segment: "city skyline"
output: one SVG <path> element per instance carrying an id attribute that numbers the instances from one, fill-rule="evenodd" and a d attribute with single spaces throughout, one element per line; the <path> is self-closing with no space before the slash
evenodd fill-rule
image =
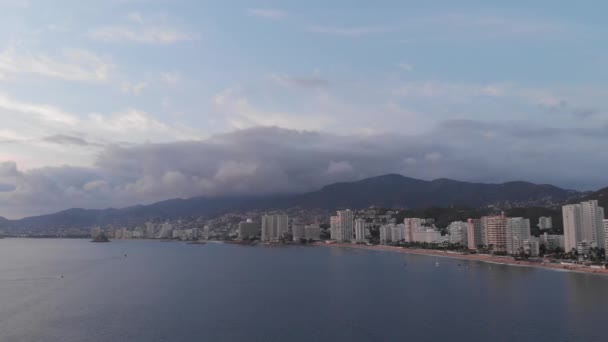
<path id="1" fill-rule="evenodd" d="M 56 2 L 11 0 L 0 2 L 0 114 L 0 216 L 15 218 L 82 206 L 90 208 L 121 207 L 179 197 L 305 192 L 338 181 L 350 181 L 392 172 L 423 179 L 446 178 L 478 182 L 529 181 L 582 190 L 594 190 L 608 185 L 602 172 L 608 165 L 606 151 L 597 147 L 607 143 L 606 64 L 608 52 L 603 41 L 608 28 L 601 14 L 607 5 L 601 1 L 590 7 L 541 1 L 534 4 L 492 4 L 472 0 L 434 5 L 403 1 L 382 1 L 372 5 L 353 6 L 349 1 L 320 2 L 192 1 L 111 1 L 93 4 L 70 0 Z"/>

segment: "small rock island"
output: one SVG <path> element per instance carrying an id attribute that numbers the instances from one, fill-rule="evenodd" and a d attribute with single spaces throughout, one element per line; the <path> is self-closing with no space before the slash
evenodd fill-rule
<path id="1" fill-rule="evenodd" d="M 100 243 L 110 242 L 110 241 L 106 235 L 102 233 L 101 233 L 91 240 L 91 242 Z"/>

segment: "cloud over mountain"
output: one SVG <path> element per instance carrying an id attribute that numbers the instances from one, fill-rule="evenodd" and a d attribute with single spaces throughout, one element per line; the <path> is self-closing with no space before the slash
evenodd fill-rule
<path id="1" fill-rule="evenodd" d="M 500 181 L 520 179 L 542 182 L 555 182 L 559 185 L 578 185 L 567 182 L 579 174 L 591 177 L 590 181 L 601 182 L 601 174 L 592 170 L 606 169 L 608 163 L 597 160 L 594 164 L 576 157 L 576 150 L 557 151 L 549 144 L 538 143 L 535 149 L 517 145 L 519 131 L 492 125 L 496 132 L 491 134 L 489 124 L 461 121 L 443 123 L 431 134 L 412 136 L 395 134 L 368 136 L 341 136 L 324 133 L 283 129 L 274 127 L 260 127 L 215 135 L 203 141 L 189 141 L 158 144 L 148 143 L 130 146 L 108 146 L 98 156 L 94 166 L 86 168 L 70 167 L 49 167 L 23 171 L 13 162 L 2 162 L 0 169 L 0 214 L 10 217 L 49 212 L 70 207 L 118 207 L 161 200 L 174 197 L 213 196 L 302 192 L 316 189 L 333 182 L 355 180 L 387 173 L 399 173 L 422 179 L 449 178 L 480 181 Z M 586 166 L 578 169 L 568 168 L 554 160 L 555 153 L 568 153 L 573 161 Z M 51 137 L 58 143 L 83 143 L 67 137 Z M 549 176 L 545 173 L 550 164 L 559 168 Z"/>

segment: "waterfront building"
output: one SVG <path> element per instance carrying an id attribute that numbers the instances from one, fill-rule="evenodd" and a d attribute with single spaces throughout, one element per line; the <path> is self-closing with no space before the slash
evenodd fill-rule
<path id="1" fill-rule="evenodd" d="M 467 224 L 467 245 L 470 250 L 475 250 L 480 247 L 484 245 L 482 221 L 481 219 L 468 219 Z"/>
<path id="2" fill-rule="evenodd" d="M 196 228 L 191 229 L 181 230 L 179 235 L 175 238 L 179 238 L 183 241 L 189 241 L 198 240 L 200 237 L 200 229 Z"/>
<path id="3" fill-rule="evenodd" d="M 598 200 L 590 200 L 592 201 L 581 202 L 581 220 L 583 233 L 582 236 L 583 240 L 587 241 L 591 241 L 594 247 L 603 247 L 605 243 L 603 222 L 604 218 L 604 208 L 598 206 Z"/>
<path id="4" fill-rule="evenodd" d="M 203 233 L 205 240 L 209 240 L 210 234 L 210 227 L 207 225 L 205 225 L 203 229 Z"/>
<path id="5" fill-rule="evenodd" d="M 523 241 L 522 246 L 523 251 L 530 256 L 535 257 L 539 256 L 540 252 L 540 250 L 539 246 L 540 246 L 538 238 L 533 237 L 529 237 L 529 238 Z"/>
<path id="6" fill-rule="evenodd" d="M 409 237 L 408 237 L 405 224 L 392 224 L 391 227 L 391 238 L 393 242 L 409 242 Z"/>
<path id="7" fill-rule="evenodd" d="M 512 254 L 518 254 L 524 250 L 524 241 L 529 240 L 530 238 L 530 220 L 519 217 L 514 218 L 507 218 L 506 223 L 506 245 L 507 253 Z"/>
<path id="8" fill-rule="evenodd" d="M 415 231 L 412 234 L 413 238 L 412 242 L 440 243 L 444 241 L 444 240 L 441 235 L 441 232 L 437 230 L 430 228 L 426 228 L 428 229 Z"/>
<path id="9" fill-rule="evenodd" d="M 584 246 L 605 246 L 605 233 L 602 221 L 604 220 L 604 208 L 598 206 L 598 202 L 595 200 L 568 205 L 562 207 L 563 223 L 564 227 L 565 251 L 568 252 L 573 249 L 577 249 L 580 242 L 585 242 Z"/>
<path id="10" fill-rule="evenodd" d="M 454 244 L 459 244 L 463 246 L 468 246 L 468 227 L 467 223 L 460 221 L 456 221 L 451 223 L 448 227 L 449 243 Z"/>
<path id="11" fill-rule="evenodd" d="M 395 224 L 388 224 L 380 227 L 379 231 L 380 235 L 380 243 L 384 245 L 385 245 L 393 241 L 392 238 L 392 228 Z"/>
<path id="12" fill-rule="evenodd" d="M 122 231 L 122 239 L 132 239 L 133 237 L 133 232 L 128 230 L 127 228 L 123 228 Z"/>
<path id="13" fill-rule="evenodd" d="M 123 230 L 121 229 L 116 229 L 114 232 L 114 238 L 117 239 L 122 239 L 123 235 Z"/>
<path id="14" fill-rule="evenodd" d="M 337 216 L 331 216 L 330 219 L 330 238 L 333 240 L 338 240 L 340 226 L 339 228 L 339 217 Z"/>
<path id="15" fill-rule="evenodd" d="M 351 210 L 347 209 L 348 210 L 342 210 L 337 212 L 338 216 L 339 226 L 339 230 L 338 235 L 336 240 L 339 242 L 349 242 L 354 241 L 354 214 Z"/>
<path id="16" fill-rule="evenodd" d="M 319 241 L 320 239 L 320 226 L 317 224 L 313 224 L 311 225 L 307 225 L 304 227 L 304 231 L 305 237 L 307 240 Z"/>
<path id="17" fill-rule="evenodd" d="M 300 241 L 300 239 L 305 239 L 305 225 L 302 223 L 294 222 L 292 225 L 292 235 L 293 241 Z"/>
<path id="18" fill-rule="evenodd" d="M 288 215 L 278 214 L 280 215 L 266 215 L 262 216 L 262 241 L 268 242 L 273 241 L 277 241 L 284 236 L 284 234 L 288 232 Z"/>
<path id="19" fill-rule="evenodd" d="M 426 224 L 426 220 L 425 220 L 418 218 L 405 218 L 403 224 L 404 222 L 405 228 L 405 232 L 407 236 L 406 240 L 409 241 L 415 241 L 414 237 L 413 235 L 415 231 L 417 231 L 421 230 L 424 224 Z"/>
<path id="20" fill-rule="evenodd" d="M 173 226 L 168 222 L 166 222 L 166 223 L 162 225 L 159 234 L 159 238 L 163 239 L 167 239 L 172 237 L 173 236 L 172 231 L 173 233 Z"/>
<path id="21" fill-rule="evenodd" d="M 248 220 L 244 222 L 240 222 L 238 226 L 238 235 L 240 240 L 247 240 L 257 238 L 258 234 L 259 234 L 260 226 L 258 223 L 254 222 L 250 219 L 248 219 Z"/>
<path id="22" fill-rule="evenodd" d="M 172 238 L 175 239 L 181 239 L 185 231 L 176 229 L 172 231 Z"/>
<path id="23" fill-rule="evenodd" d="M 602 219 L 604 229 L 605 239 L 605 247 L 604 245 L 605 251 L 608 251 L 608 220 L 604 219 L 603 221 Z M 606 253 L 605 254 L 606 260 L 608 260 L 608 252 Z"/>
<path id="24" fill-rule="evenodd" d="M 547 250 L 554 250 L 558 248 L 564 249 L 565 245 L 564 240 L 564 235 L 551 235 L 546 232 L 540 235 L 540 244 L 545 246 Z"/>
<path id="25" fill-rule="evenodd" d="M 146 224 L 145 235 L 146 238 L 151 239 L 155 238 L 156 234 L 156 228 L 155 224 L 151 222 L 147 222 Z"/>
<path id="26" fill-rule="evenodd" d="M 355 240 L 358 242 L 362 242 L 366 241 L 366 223 L 364 219 L 356 219 L 355 222 Z"/>
<path id="27" fill-rule="evenodd" d="M 487 236 L 487 244 L 492 250 L 494 252 L 502 253 L 507 252 L 506 220 L 504 213 L 498 216 L 493 216 L 485 217 L 485 228 Z"/>
<path id="28" fill-rule="evenodd" d="M 565 251 L 568 252 L 572 250 L 577 248 L 578 242 L 582 240 L 582 231 L 581 204 L 574 204 L 570 205 L 562 206 L 563 224 L 565 243 Z"/>

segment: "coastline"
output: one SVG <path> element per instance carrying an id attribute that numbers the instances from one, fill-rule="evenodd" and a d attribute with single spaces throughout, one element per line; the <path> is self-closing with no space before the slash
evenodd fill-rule
<path id="1" fill-rule="evenodd" d="M 572 265 L 566 265 L 558 263 L 540 263 L 521 260 L 515 260 L 509 257 L 504 257 L 481 254 L 462 254 L 455 252 L 448 252 L 436 250 L 408 248 L 378 245 L 374 246 L 349 244 L 332 244 L 318 243 L 314 245 L 321 246 L 349 249 L 359 249 L 375 251 L 383 251 L 400 253 L 450 258 L 454 259 L 478 261 L 488 263 L 512 266 L 517 266 L 541 268 L 551 270 L 593 274 L 608 276 L 608 269 L 592 268 L 584 266 Z"/>

